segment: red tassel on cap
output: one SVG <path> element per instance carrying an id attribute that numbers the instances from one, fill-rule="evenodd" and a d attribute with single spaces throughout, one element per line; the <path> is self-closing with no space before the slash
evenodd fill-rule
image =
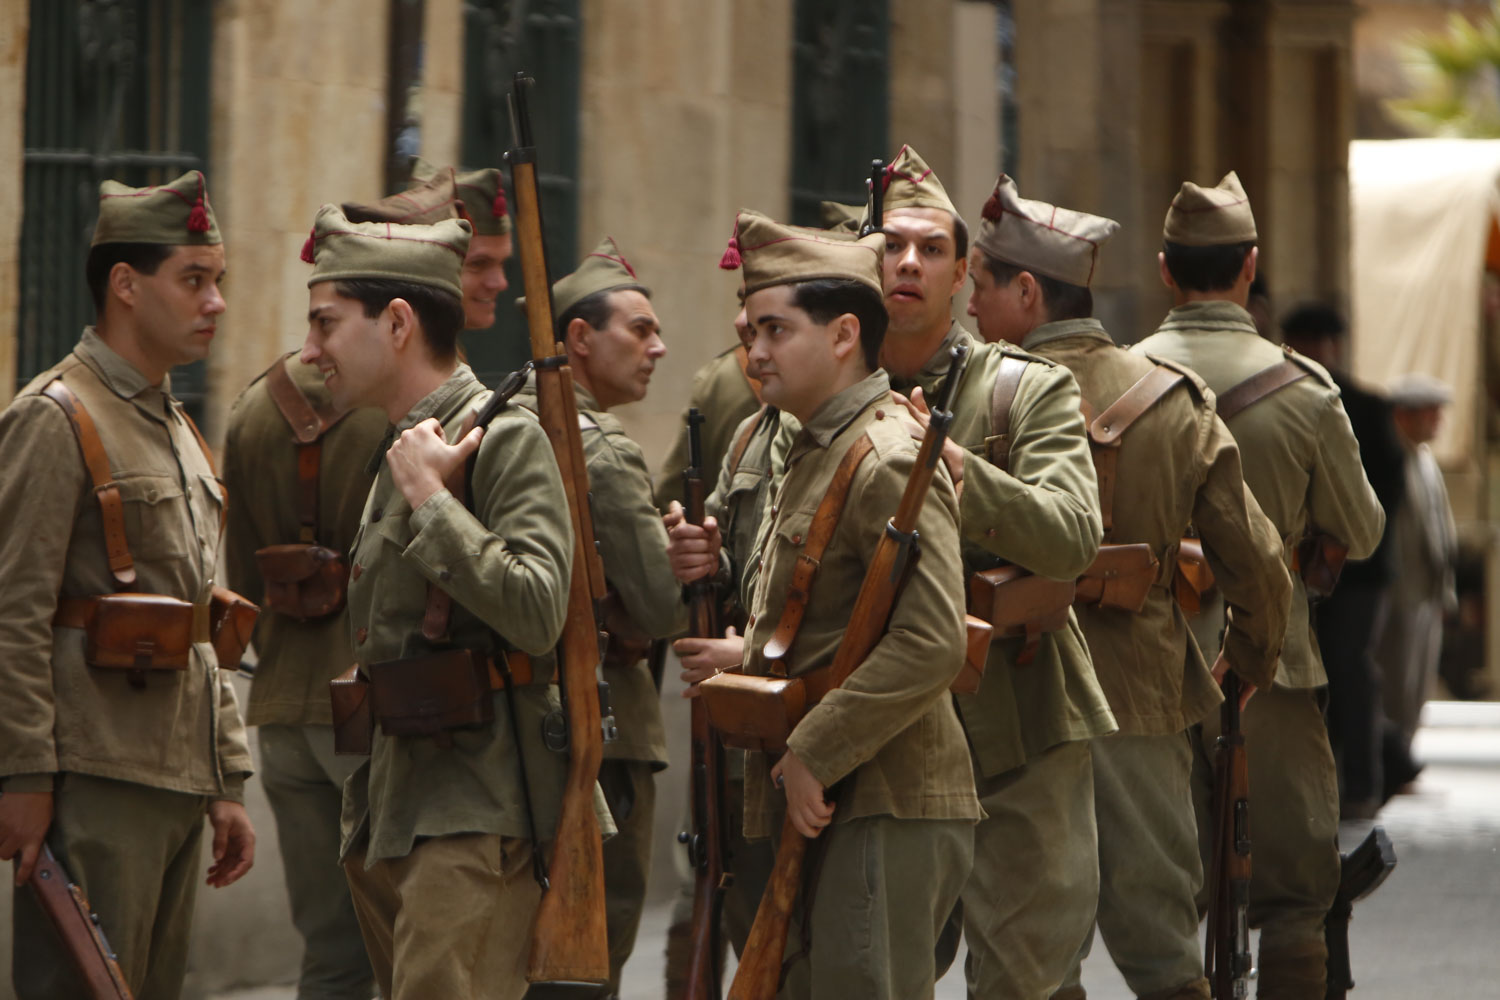
<path id="1" fill-rule="evenodd" d="M 992 194 L 983 207 L 981 214 L 984 219 L 992 221 L 998 221 L 1002 218 L 1003 212 L 997 194 Z"/>
<path id="2" fill-rule="evenodd" d="M 301 250 L 300 257 L 302 261 L 310 264 L 315 263 L 315 230 L 310 230 L 309 235 L 305 241 Z"/>
<path id="3" fill-rule="evenodd" d="M 502 185 L 496 189 L 498 190 L 492 205 L 492 211 L 493 217 L 498 219 L 505 217 L 507 210 L 507 202 L 505 192 Z"/>
<path id="4" fill-rule="evenodd" d="M 731 237 L 719 263 L 720 268 L 726 270 L 735 270 L 741 267 L 742 263 L 737 237 Z"/>
<path id="5" fill-rule="evenodd" d="M 189 232 L 202 233 L 208 232 L 211 228 L 208 216 L 202 197 L 200 196 L 190 211 L 187 221 L 187 228 Z"/>

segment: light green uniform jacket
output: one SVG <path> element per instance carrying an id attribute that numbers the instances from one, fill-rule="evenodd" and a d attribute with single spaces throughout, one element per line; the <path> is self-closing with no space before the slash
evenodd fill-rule
<path id="1" fill-rule="evenodd" d="M 705 419 L 699 429 L 704 476 L 711 475 L 731 449 L 738 435 L 738 425 L 760 408 L 757 388 L 750 383 L 744 371 L 746 351 L 740 344 L 718 355 L 695 373 L 688 406 L 698 409 Z M 677 435 L 654 483 L 655 502 L 662 511 L 667 510 L 670 500 L 683 500 L 682 472 L 689 460 L 689 445 L 685 419 L 679 423 Z"/>

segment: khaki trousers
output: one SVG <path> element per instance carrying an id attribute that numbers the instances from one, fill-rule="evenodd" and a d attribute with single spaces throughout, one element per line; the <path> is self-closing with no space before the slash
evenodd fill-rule
<path id="1" fill-rule="evenodd" d="M 420 840 L 406 857 L 379 860 L 366 870 L 364 849 L 351 852 L 344 863 L 352 898 L 381 994 L 386 1000 L 519 1000 L 525 993 L 531 933 L 541 893 L 531 873 L 531 842 L 489 834 L 463 834 Z"/>
<path id="2" fill-rule="evenodd" d="M 293 922 L 305 944 L 298 984 L 298 1000 L 368 1000 L 374 992 L 374 979 L 345 877 L 339 866 L 341 809 L 344 782 L 365 758 L 334 755 L 332 726 L 262 725 L 258 730 L 261 780 L 275 819 Z"/>
<path id="3" fill-rule="evenodd" d="M 1079 740 L 1057 745 L 1016 770 L 976 781 L 981 803 L 988 817 L 976 827 L 974 869 L 962 894 L 963 935 L 969 950 L 965 968 L 969 997 L 980 1000 L 1046 1000 L 1062 984 L 1094 922 L 1099 890 L 1099 861 L 1090 742 Z"/>
<path id="4" fill-rule="evenodd" d="M 937 940 L 958 898 L 972 864 L 974 825 L 968 820 L 927 820 L 873 816 L 830 825 L 810 848 L 808 857 L 811 900 L 800 895 L 788 937 L 788 965 L 781 1000 L 848 997 L 863 1000 L 919 1000 L 933 995 L 936 978 L 934 952 Z"/>
<path id="5" fill-rule="evenodd" d="M 1326 990 L 1326 950 L 1323 923 L 1340 881 L 1340 858 L 1337 845 L 1338 809 L 1337 776 L 1316 688 L 1258 690 L 1242 715 L 1249 772 L 1249 815 L 1252 867 L 1249 915 L 1251 926 L 1261 928 L 1257 996 L 1265 1000 L 1322 1000 Z M 1221 727 L 1217 711 L 1198 726 L 1193 781 L 1202 857 L 1207 865 L 1212 823 L 1213 746 Z"/>
<path id="6" fill-rule="evenodd" d="M 1186 732 L 1167 735 L 1112 735 L 1091 741 L 1100 882 L 1097 928 L 1111 957 L 1135 996 L 1209 1000 L 1209 984 L 1203 976 L 1203 959 L 1197 934 L 1199 920 L 1195 898 L 1203 883 L 1191 786 L 1194 750 Z M 1081 998 L 1080 966 L 1091 950 L 1093 929 L 1089 931 L 1060 995 Z"/>
<path id="7" fill-rule="evenodd" d="M 81 886 L 137 1000 L 177 1000 L 185 973 L 196 888 L 206 869 L 199 863 L 207 801 L 204 797 L 67 772 L 59 777 L 54 797 L 54 818 L 46 840 L 72 879 Z M 88 995 L 30 890 L 16 890 L 13 907 L 13 983 L 19 1000 L 71 1000 Z"/>

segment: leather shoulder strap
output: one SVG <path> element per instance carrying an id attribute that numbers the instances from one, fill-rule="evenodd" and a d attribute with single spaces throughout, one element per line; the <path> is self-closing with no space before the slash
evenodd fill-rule
<path id="1" fill-rule="evenodd" d="M 1310 376 L 1311 372 L 1290 358 L 1260 371 L 1234 386 L 1218 397 L 1217 412 L 1222 419 L 1227 420 L 1285 387 Z"/>
<path id="2" fill-rule="evenodd" d="M 94 421 L 79 399 L 60 379 L 55 379 L 42 390 L 42 394 L 57 403 L 68 417 L 83 456 L 101 512 L 107 556 L 111 571 L 120 589 L 135 583 L 136 576 L 125 530 L 122 498 L 117 484 L 114 480 L 107 456 Z"/>
<path id="3" fill-rule="evenodd" d="M 1158 365 L 1138 380 L 1090 423 L 1089 436 L 1094 443 L 1107 447 L 1117 446 L 1126 430 L 1174 387 L 1185 380 L 1185 375 L 1168 367 Z"/>
<path id="4" fill-rule="evenodd" d="M 772 661 L 784 657 L 794 641 L 804 617 L 813 581 L 827 547 L 840 521 L 857 468 L 874 448 L 868 434 L 861 434 L 845 453 L 813 517 L 803 549 L 796 562 L 784 610 L 772 637 L 764 647 L 764 655 Z"/>
<path id="5" fill-rule="evenodd" d="M 1007 354 L 1003 358 L 993 386 L 991 402 L 991 435 L 998 440 L 990 448 L 990 461 L 998 467 L 1008 470 L 1010 414 L 1022 378 L 1030 361 Z"/>
<path id="6" fill-rule="evenodd" d="M 267 389 L 271 399 L 287 422 L 298 442 L 305 444 L 316 440 L 346 415 L 346 411 L 340 411 L 328 406 L 321 407 L 315 406 L 295 383 L 286 369 L 287 357 L 281 357 L 266 372 Z"/>
<path id="7" fill-rule="evenodd" d="M 730 454 L 730 460 L 728 470 L 731 477 L 737 472 L 750 443 L 756 431 L 763 423 L 768 415 L 769 409 L 768 405 L 762 404 L 754 419 L 747 421 L 744 429 L 735 442 Z"/>

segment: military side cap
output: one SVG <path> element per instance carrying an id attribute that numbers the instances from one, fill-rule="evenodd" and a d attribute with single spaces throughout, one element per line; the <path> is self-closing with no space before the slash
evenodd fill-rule
<path id="1" fill-rule="evenodd" d="M 507 203 L 501 171 L 496 168 L 487 168 L 455 175 L 456 191 L 464 215 L 472 224 L 475 235 L 503 235 L 512 232 L 512 224 L 507 212 Z"/>
<path id="2" fill-rule="evenodd" d="M 423 180 L 415 182 L 406 190 L 371 203 L 344 203 L 341 210 L 349 222 L 391 222 L 405 225 L 416 224 L 430 224 L 449 219 L 461 218 L 460 202 L 457 195 L 455 174 L 452 168 L 444 168 L 433 172 Z"/>
<path id="3" fill-rule="evenodd" d="M 742 266 L 744 270 L 744 290 L 746 295 L 776 285 L 826 279 L 852 280 L 862 283 L 882 293 L 882 260 L 885 243 L 884 234 L 875 233 L 862 239 L 853 239 L 848 235 L 785 225 L 753 211 L 743 210 L 737 217 L 735 232 L 720 267 Z"/>
<path id="4" fill-rule="evenodd" d="M 640 282 L 633 268 L 620 251 L 612 237 L 605 237 L 583 260 L 575 271 L 554 283 L 552 287 L 554 317 L 560 317 L 575 304 L 589 296 L 600 292 L 633 289 L 649 295 L 649 289 Z M 517 300 L 517 306 L 524 308 L 523 297 Z"/>
<path id="5" fill-rule="evenodd" d="M 1100 247 L 1118 231 L 1120 225 L 1113 220 L 1044 203 L 1020 198 L 1012 177 L 1002 174 L 982 210 L 982 221 L 974 243 L 990 255 L 1034 273 L 1077 286 L 1088 287 L 1096 270 Z"/>
<path id="6" fill-rule="evenodd" d="M 1216 187 L 1206 188 L 1190 182 L 1184 182 L 1172 202 L 1165 219 L 1163 237 L 1168 242 L 1185 246 L 1204 246 L 1231 245 L 1257 241 L 1258 235 L 1249 200 L 1235 172 L 1230 171 Z"/>
<path id="7" fill-rule="evenodd" d="M 865 207 L 824 200 L 820 202 L 820 217 L 825 229 L 836 232 L 857 233 L 861 227 L 861 222 L 865 214 Z"/>
<path id="8" fill-rule="evenodd" d="M 327 204 L 320 209 L 303 255 L 315 265 L 308 286 L 327 281 L 363 279 L 409 282 L 435 287 L 462 299 L 461 272 L 473 228 L 467 220 L 451 219 L 428 225 L 404 225 L 393 223 L 355 223 L 348 220 L 338 206 Z"/>
<path id="9" fill-rule="evenodd" d="M 897 155 L 885 168 L 884 177 L 883 210 L 888 211 L 905 208 L 931 208 L 945 211 L 959 219 L 959 214 L 936 174 L 909 145 L 903 145 Z"/>
<path id="10" fill-rule="evenodd" d="M 1408 373 L 1398 378 L 1390 387 L 1389 398 L 1392 405 L 1405 409 L 1421 409 L 1452 404 L 1453 398 L 1452 388 L 1445 382 L 1426 373 Z"/>
<path id="11" fill-rule="evenodd" d="M 111 243 L 140 243 L 164 245 L 219 245 L 222 240 L 206 191 L 204 176 L 200 171 L 192 170 L 166 184 L 154 187 L 132 188 L 113 180 L 101 182 L 99 196 L 99 215 L 91 241 L 92 246 Z"/>

